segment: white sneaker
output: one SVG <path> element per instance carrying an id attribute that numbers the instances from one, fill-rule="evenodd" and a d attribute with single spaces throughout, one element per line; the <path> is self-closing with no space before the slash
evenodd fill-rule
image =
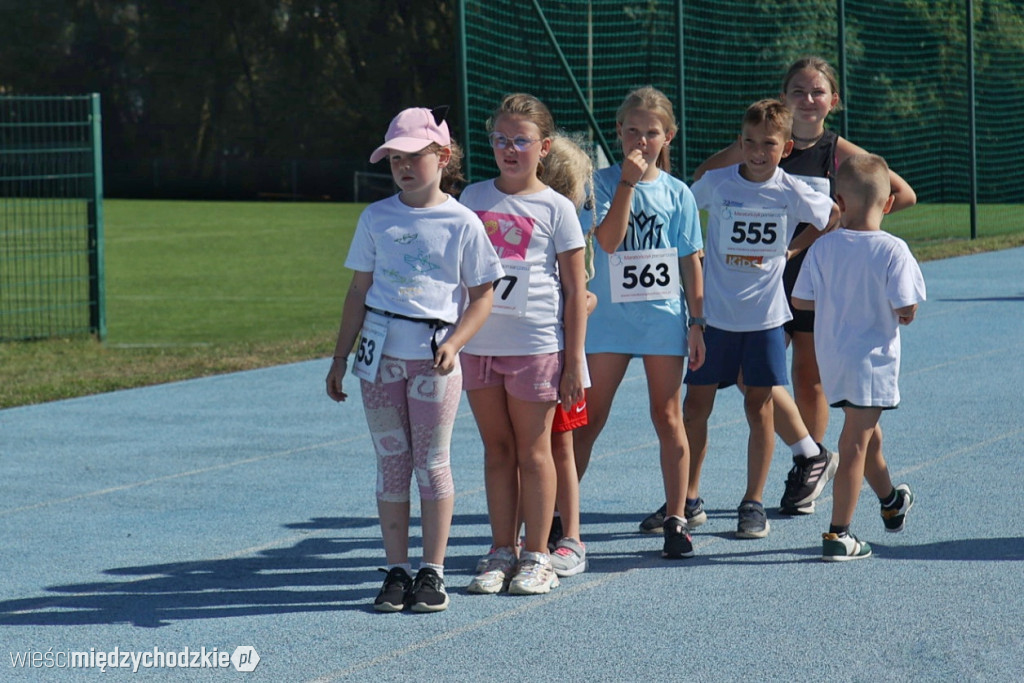
<path id="1" fill-rule="evenodd" d="M 467 592 L 479 594 L 496 594 L 508 588 L 509 582 L 515 573 L 517 560 L 513 549 L 509 547 L 492 548 L 489 553 L 478 561 L 476 569 L 477 574 L 467 587 Z"/>
<path id="2" fill-rule="evenodd" d="M 559 581 L 548 554 L 525 551 L 521 554 L 518 571 L 507 588 L 510 594 L 523 595 L 529 595 L 544 594 L 559 586 Z"/>
<path id="3" fill-rule="evenodd" d="M 560 577 L 574 576 L 585 571 L 587 565 L 585 544 L 572 538 L 566 537 L 559 540 L 550 556 L 551 564 L 556 575 Z"/>

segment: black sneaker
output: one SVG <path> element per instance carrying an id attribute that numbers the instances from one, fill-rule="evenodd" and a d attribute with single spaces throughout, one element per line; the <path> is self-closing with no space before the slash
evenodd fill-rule
<path id="1" fill-rule="evenodd" d="M 423 567 L 418 572 L 407 594 L 407 602 L 413 612 L 437 612 L 445 610 L 449 604 L 449 597 L 445 589 L 443 580 L 433 568 Z"/>
<path id="2" fill-rule="evenodd" d="M 784 493 L 780 503 L 780 515 L 801 515 L 812 514 L 815 509 L 814 500 L 820 496 L 825 486 L 835 475 L 838 465 L 838 455 L 828 450 L 819 443 L 820 455 L 812 457 L 793 456 L 793 466 L 788 474 Z"/>
<path id="3" fill-rule="evenodd" d="M 662 505 L 659 509 L 642 520 L 639 526 L 640 533 L 648 533 L 653 534 L 662 532 L 667 507 L 667 503 Z"/>
<path id="4" fill-rule="evenodd" d="M 560 516 L 554 516 L 552 522 L 547 543 L 549 552 L 553 552 L 557 546 L 558 542 L 564 537 L 563 528 Z"/>
<path id="5" fill-rule="evenodd" d="M 897 495 L 897 499 L 893 505 L 888 507 L 883 505 L 881 508 L 881 514 L 886 531 L 892 533 L 898 533 L 904 529 L 906 514 L 911 508 L 914 502 L 914 496 L 907 484 L 901 484 L 895 488 Z"/>
<path id="6" fill-rule="evenodd" d="M 686 522 L 676 517 L 670 517 L 663 522 L 664 545 L 663 546 L 662 557 L 670 559 L 679 559 L 692 558 L 694 554 L 691 536 Z"/>
<path id="7" fill-rule="evenodd" d="M 414 581 L 402 567 L 394 567 L 389 571 L 382 568 L 379 570 L 387 574 L 380 591 L 374 602 L 374 609 L 383 612 L 399 612 L 404 609 L 406 593 Z"/>

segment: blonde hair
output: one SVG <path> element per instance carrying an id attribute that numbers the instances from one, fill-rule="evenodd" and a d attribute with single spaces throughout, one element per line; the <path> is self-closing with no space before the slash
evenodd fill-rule
<path id="1" fill-rule="evenodd" d="M 575 140 L 563 134 L 556 134 L 552 139 L 541 180 L 553 189 L 568 198 L 575 206 L 582 219 L 585 211 L 589 217 L 589 225 L 583 226 L 586 237 L 585 256 L 585 274 L 588 281 L 593 278 L 593 248 L 591 227 L 596 223 L 596 203 L 593 180 L 594 167 L 593 160 Z"/>
<path id="2" fill-rule="evenodd" d="M 836 177 L 837 189 L 841 186 L 849 191 L 868 206 L 884 203 L 891 193 L 890 176 L 890 170 L 884 158 L 876 154 L 869 153 L 853 154 L 842 162 L 837 171 Z M 849 201 L 854 197 L 844 197 Z"/>
<path id="3" fill-rule="evenodd" d="M 650 112 L 658 116 L 667 134 L 674 136 L 678 130 L 673 107 L 671 102 L 663 92 L 651 86 L 645 86 L 630 91 L 616 112 L 616 124 L 623 124 L 627 115 L 632 111 L 638 109 Z M 665 172 L 670 172 L 670 153 L 669 146 L 667 142 L 662 148 L 656 161 L 656 167 Z"/>
<path id="4" fill-rule="evenodd" d="M 552 137 L 555 133 L 555 126 L 553 117 L 547 106 L 535 96 L 523 93 L 513 93 L 505 96 L 486 122 L 486 129 L 489 133 L 493 131 L 494 124 L 501 116 L 512 116 L 524 119 L 531 122 L 537 126 L 542 140 Z M 544 161 L 543 159 L 538 163 L 537 172 L 538 179 L 543 177 Z"/>
<path id="5" fill-rule="evenodd" d="M 770 131 L 781 133 L 785 141 L 790 140 L 792 135 L 793 114 L 781 101 L 774 99 L 763 99 L 752 104 L 747 108 L 742 121 L 743 126 L 756 126 L 765 124 Z"/>
<path id="6" fill-rule="evenodd" d="M 593 179 L 594 165 L 592 159 L 571 137 L 557 133 L 552 139 L 543 174 L 541 178 L 543 182 L 571 200 L 578 211 L 593 205 Z"/>

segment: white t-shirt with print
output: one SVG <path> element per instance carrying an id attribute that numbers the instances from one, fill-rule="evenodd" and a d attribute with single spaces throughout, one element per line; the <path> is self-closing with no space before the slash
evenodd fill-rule
<path id="1" fill-rule="evenodd" d="M 827 224 L 833 204 L 832 199 L 778 168 L 769 180 L 759 183 L 746 180 L 739 174 L 739 164 L 709 171 L 690 187 L 700 209 L 708 210 L 708 219 L 705 262 L 704 311 L 707 324 L 723 330 L 739 332 L 767 330 L 780 326 L 793 318 L 785 297 L 782 276 L 786 261 L 786 251 L 796 226 L 803 221 L 823 230 Z"/>
<path id="2" fill-rule="evenodd" d="M 396 195 L 369 205 L 360 216 L 345 263 L 349 269 L 373 273 L 373 282 L 366 296 L 366 306 L 419 319 L 437 319 L 455 323 L 463 305 L 464 288 L 497 281 L 504 274 L 499 261 L 476 214 L 451 197 L 440 205 L 424 208 L 408 207 Z M 426 324 L 388 318 L 388 334 L 382 353 L 407 360 L 433 358 L 430 346 L 431 329 Z M 437 339 L 439 344 L 454 329 L 450 327 Z"/>
<path id="3" fill-rule="evenodd" d="M 527 195 L 510 195 L 499 191 L 492 180 L 469 185 L 461 194 L 460 201 L 475 212 L 483 223 L 488 236 L 506 271 L 506 278 L 497 283 L 492 313 L 481 329 L 464 348 L 467 352 L 479 355 L 534 355 L 560 351 L 563 347 L 563 303 L 557 261 L 557 254 L 585 247 L 585 241 L 576 210 L 569 199 L 549 188 Z"/>

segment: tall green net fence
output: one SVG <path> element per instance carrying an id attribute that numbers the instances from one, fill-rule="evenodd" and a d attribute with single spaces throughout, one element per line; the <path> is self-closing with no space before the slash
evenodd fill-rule
<path id="1" fill-rule="evenodd" d="M 883 5 L 866 0 L 731 0 L 622 2 L 617 0 L 502 2 L 465 0 L 462 5 L 464 122 L 469 179 L 478 180 L 496 175 L 493 158 L 484 133 L 484 122 L 506 92 L 523 91 L 537 95 L 551 108 L 559 127 L 593 140 L 596 158 L 621 159 L 614 126 L 615 111 L 630 88 L 654 84 L 674 102 L 680 130 L 672 149 L 673 172 L 686 181 L 705 158 L 735 140 L 744 109 L 755 100 L 779 95 L 785 70 L 798 57 L 817 54 L 839 71 L 844 109 L 831 115 L 827 125 L 863 148 L 880 154 L 915 188 L 919 205 L 887 219 L 886 228 L 911 240 L 926 241 L 1024 231 L 1021 193 L 1024 176 L 1018 161 L 1024 154 L 1024 119 L 1018 115 L 1024 105 L 1024 6 L 1012 0 L 976 0 L 971 18 L 961 0 L 894 0 Z"/>
<path id="2" fill-rule="evenodd" d="M 105 335 L 103 284 L 102 182 L 100 156 L 99 100 L 98 95 L 58 97 L 0 97 L 0 341 L 22 340 L 85 334 Z"/>

